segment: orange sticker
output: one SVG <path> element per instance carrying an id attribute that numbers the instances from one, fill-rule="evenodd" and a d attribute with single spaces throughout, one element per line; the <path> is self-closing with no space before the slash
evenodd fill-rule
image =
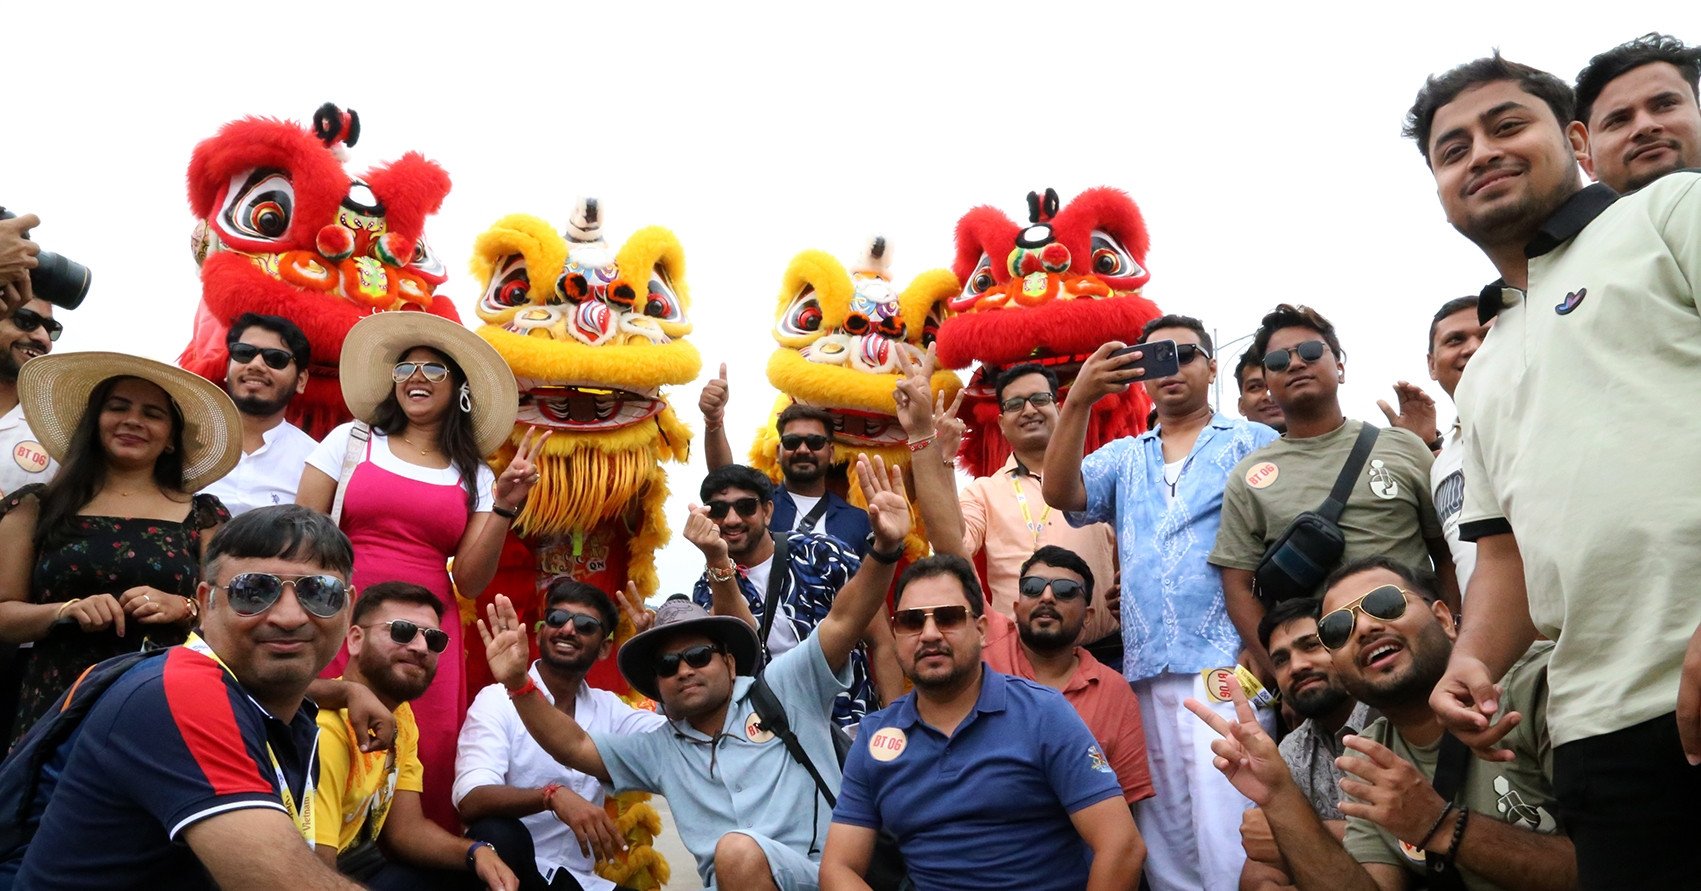
<path id="1" fill-rule="evenodd" d="M 16 445 L 12 453 L 15 463 L 27 473 L 39 473 L 46 470 L 49 462 L 49 457 L 40 443 L 32 440 L 26 440 Z"/>
<path id="2" fill-rule="evenodd" d="M 1274 463 L 1265 461 L 1260 463 L 1249 469 L 1245 477 L 1246 483 L 1254 489 L 1264 489 L 1275 482 L 1279 474 L 1279 468 Z"/>
<path id="3" fill-rule="evenodd" d="M 1416 847 L 1404 841 L 1400 841 L 1399 846 L 1402 854 L 1415 864 L 1422 864 L 1426 862 L 1426 856 L 1424 852 Z"/>
<path id="4" fill-rule="evenodd" d="M 876 760 L 882 762 L 889 762 L 899 757 L 907 745 L 907 737 L 901 729 L 888 727 L 877 731 L 871 738 L 869 744 L 870 755 Z"/>
<path id="5" fill-rule="evenodd" d="M 745 726 L 745 732 L 747 737 L 751 742 L 759 744 L 768 742 L 774 738 L 774 733 L 762 726 L 758 715 L 753 712 L 747 719 Z"/>
<path id="6" fill-rule="evenodd" d="M 1232 688 L 1239 683 L 1232 669 L 1220 668 L 1202 672 L 1207 695 L 1215 702 L 1231 702 L 1233 698 L 1232 693 Z"/>

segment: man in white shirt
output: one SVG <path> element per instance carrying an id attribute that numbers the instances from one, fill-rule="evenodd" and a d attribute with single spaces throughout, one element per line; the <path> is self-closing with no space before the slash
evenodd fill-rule
<path id="1" fill-rule="evenodd" d="M 505 860 L 530 850 L 540 874 L 552 889 L 607 891 L 617 886 L 594 873 L 594 861 L 621 853 L 621 834 L 603 808 L 605 792 L 599 780 L 565 766 L 546 753 L 526 730 L 504 688 L 494 683 L 480 692 L 470 706 L 459 736 L 453 799 L 472 837 L 492 842 Z M 640 734 L 666 723 L 662 715 L 629 707 L 610 691 L 588 687 L 583 677 L 595 662 L 610 655 L 618 614 L 608 595 L 591 585 L 565 577 L 549 585 L 544 616 L 536 635 L 538 657 L 528 674 L 551 703 L 592 733 Z"/>
<path id="2" fill-rule="evenodd" d="M 289 403 L 306 389 L 311 357 L 309 341 L 297 326 L 283 317 L 246 313 L 235 320 L 226 338 L 230 355 L 225 386 L 241 415 L 243 431 L 241 457 L 235 469 L 205 490 L 218 497 L 234 517 L 257 507 L 294 503 L 298 484 L 307 459 L 318 443 L 284 418 Z"/>
<path id="3" fill-rule="evenodd" d="M 23 363 L 32 357 L 49 354 L 62 329 L 61 324 L 53 319 L 53 305 L 44 300 L 33 297 L 12 313 L 0 320 L 0 448 L 4 449 L 4 459 L 0 459 L 0 495 L 33 483 L 46 483 L 57 472 L 57 466 L 31 432 L 18 399 L 17 377 Z"/>

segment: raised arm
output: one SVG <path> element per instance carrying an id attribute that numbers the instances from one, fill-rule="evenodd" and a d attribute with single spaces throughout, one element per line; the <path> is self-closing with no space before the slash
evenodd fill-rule
<path id="1" fill-rule="evenodd" d="M 729 441 L 724 428 L 725 409 L 729 396 L 727 365 L 723 361 L 720 365 L 718 377 L 705 384 L 699 400 L 699 408 L 704 420 L 704 432 L 703 439 L 707 469 L 712 470 L 735 463 Z"/>
<path id="2" fill-rule="evenodd" d="M 942 392 L 936 401 L 930 394 L 930 379 L 933 367 L 931 354 L 906 345 L 900 354 L 904 372 L 894 390 L 897 416 L 910 443 L 921 445 L 913 453 L 910 467 L 917 491 L 916 504 L 926 536 L 937 553 L 971 557 L 964 535 L 964 524 L 952 469 L 952 454 L 943 447 L 942 427 L 947 417 L 953 420 L 961 402 L 963 391 L 959 390 L 951 406 L 944 406 Z"/>
<path id="3" fill-rule="evenodd" d="M 469 523 L 455 553 L 452 575 L 460 596 L 475 601 L 494 577 L 512 520 L 495 512 L 475 514 Z M 535 460 L 553 432 L 531 427 L 516 446 L 515 455 L 493 484 L 493 508 L 497 511 L 517 512 L 523 507 L 530 491 L 540 477 Z"/>
<path id="4" fill-rule="evenodd" d="M 1101 345 L 1083 364 L 1061 408 L 1058 424 L 1048 444 L 1042 479 L 1042 493 L 1047 504 L 1058 510 L 1079 511 L 1087 508 L 1087 490 L 1081 474 L 1081 464 L 1093 405 L 1104 396 L 1123 392 L 1145 372 L 1139 369 L 1124 370 L 1124 366 L 1137 360 L 1138 352 L 1112 358 L 1111 353 L 1125 345 L 1119 341 L 1112 341 Z"/>
<path id="5" fill-rule="evenodd" d="M 479 619 L 477 624 L 492 674 L 509 692 L 518 713 L 528 732 L 546 753 L 562 764 L 605 782 L 610 782 L 610 775 L 591 737 L 572 717 L 551 706 L 528 676 L 529 646 L 512 603 L 506 595 L 497 594 L 487 610 L 488 621 Z"/>
<path id="6" fill-rule="evenodd" d="M 693 503 L 682 533 L 683 537 L 701 551 L 706 561 L 711 613 L 739 618 L 755 629 L 761 627 L 739 585 L 734 562 L 730 558 L 727 545 L 721 536 L 717 525 L 708 515 L 706 507 Z M 768 534 L 766 530 L 757 530 L 754 534 Z"/>
<path id="7" fill-rule="evenodd" d="M 829 666 L 836 672 L 842 669 L 855 645 L 884 606 L 885 596 L 892 582 L 895 563 L 882 561 L 876 554 L 901 552 L 911 524 L 901 467 L 889 467 L 877 456 L 871 460 L 866 454 L 858 456 L 858 480 L 865 498 L 874 542 L 857 571 L 838 593 L 827 616 L 821 621 L 816 633 Z"/>

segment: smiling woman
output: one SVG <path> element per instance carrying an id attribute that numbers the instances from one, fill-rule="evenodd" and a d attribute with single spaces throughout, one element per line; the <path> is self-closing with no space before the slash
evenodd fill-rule
<path id="1" fill-rule="evenodd" d="M 195 599 L 203 545 L 230 516 L 215 496 L 195 493 L 230 470 L 240 453 L 231 432 L 240 428 L 235 407 L 221 390 L 197 376 L 146 359 L 112 353 L 74 353 L 33 358 L 19 374 L 19 393 L 28 422 L 62 470 L 46 485 L 29 485 L 11 494 L 0 509 L 0 640 L 29 643 L 22 672 L 22 686 L 12 739 L 22 735 L 86 667 L 121 652 L 180 644 L 200 614 Z"/>

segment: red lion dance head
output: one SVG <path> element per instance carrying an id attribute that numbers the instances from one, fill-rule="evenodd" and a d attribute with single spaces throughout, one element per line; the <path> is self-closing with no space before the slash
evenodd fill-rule
<path id="1" fill-rule="evenodd" d="M 1080 365 L 1100 345 L 1111 340 L 1136 341 L 1146 323 L 1162 313 L 1138 293 L 1150 277 L 1145 265 L 1149 237 L 1141 214 L 1133 200 L 1120 190 L 1094 187 L 1061 209 L 1056 191 L 1028 194 L 1030 224 L 1021 227 L 993 206 L 978 206 L 957 223 L 954 272 L 964 288 L 948 305 L 954 314 L 939 327 L 937 353 L 943 364 L 956 369 L 980 362 L 967 390 L 963 410 L 967 431 L 959 454 L 966 469 L 978 476 L 993 473 L 1012 451 L 999 428 L 994 384 L 1002 370 L 1028 361 L 1045 365 L 1058 375 L 1064 399 Z M 1088 451 L 1117 438 L 1142 432 L 1152 403 L 1142 387 L 1131 387 L 1125 394 L 1105 398 L 1095 405 L 1087 441 Z"/>
<path id="2" fill-rule="evenodd" d="M 359 135 L 359 116 L 328 104 L 317 110 L 311 131 L 293 122 L 249 117 L 229 123 L 194 149 L 188 172 L 189 200 L 198 222 L 193 241 L 203 287 L 192 339 L 179 358 L 179 365 L 222 385 L 227 365 L 226 335 L 232 322 L 245 312 L 284 316 L 301 328 L 311 342 L 313 363 L 307 393 L 291 402 L 290 419 L 317 438 L 348 418 L 336 372 L 344 337 L 357 320 L 376 312 L 399 310 L 425 311 L 459 320 L 449 300 L 434 293 L 447 276 L 423 238 L 424 220 L 438 210 L 451 185 L 443 168 L 415 152 L 354 178 L 344 170 L 339 147 L 354 145 Z"/>

